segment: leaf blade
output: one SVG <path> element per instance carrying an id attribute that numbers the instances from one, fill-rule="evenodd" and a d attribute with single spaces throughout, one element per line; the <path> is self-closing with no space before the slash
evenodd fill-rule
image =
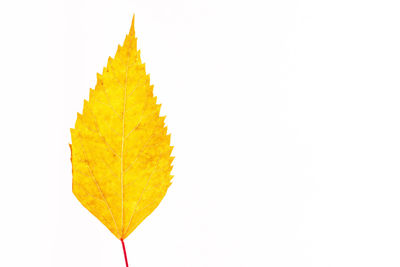
<path id="1" fill-rule="evenodd" d="M 73 167 L 73 192 L 80 202 L 86 208 L 104 224 L 118 239 L 124 239 L 158 206 L 171 183 L 172 159 L 171 154 L 170 137 L 164 124 L 164 118 L 159 115 L 161 105 L 156 103 L 156 99 L 153 95 L 153 87 L 150 83 L 150 79 L 140 58 L 140 53 L 137 49 L 137 40 L 134 29 L 134 21 L 129 33 L 126 37 L 123 46 L 118 46 L 115 58 L 109 58 L 107 65 L 102 74 L 97 76 L 98 80 L 95 89 L 90 91 L 89 101 L 85 101 L 82 115 L 79 114 L 74 129 L 71 129 L 72 143 L 71 148 L 72 154 L 71 159 Z"/>

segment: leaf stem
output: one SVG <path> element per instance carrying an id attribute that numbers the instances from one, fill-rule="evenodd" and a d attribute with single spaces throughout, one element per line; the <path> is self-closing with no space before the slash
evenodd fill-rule
<path id="1" fill-rule="evenodd" d="M 122 249 L 123 247 L 124 256 L 126 264 L 126 267 L 130 267 L 128 265 L 128 261 L 126 251 L 125 245 L 123 240 L 121 237 Z"/>

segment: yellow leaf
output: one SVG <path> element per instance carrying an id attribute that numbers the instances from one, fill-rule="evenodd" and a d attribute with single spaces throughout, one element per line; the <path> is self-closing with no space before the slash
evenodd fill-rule
<path id="1" fill-rule="evenodd" d="M 90 90 L 89 101 L 84 101 L 83 114 L 78 114 L 75 128 L 71 130 L 72 139 L 71 152 L 71 159 L 73 168 L 73 192 L 82 205 L 101 221 L 117 238 L 123 240 L 159 205 L 171 183 L 172 159 L 171 154 L 170 137 L 164 124 L 165 117 L 159 117 L 161 105 L 157 104 L 149 76 L 145 71 L 145 66 L 141 61 L 134 29 L 134 19 L 130 31 L 125 40 L 123 46 L 118 46 L 114 60 L 110 57 L 102 75 L 98 74 L 96 88 Z"/>

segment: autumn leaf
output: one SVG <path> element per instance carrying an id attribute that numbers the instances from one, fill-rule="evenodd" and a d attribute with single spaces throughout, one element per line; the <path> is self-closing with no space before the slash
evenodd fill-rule
<path id="1" fill-rule="evenodd" d="M 171 183 L 172 158 L 171 154 L 170 137 L 164 123 L 164 118 L 159 115 L 161 105 L 156 103 L 149 75 L 145 72 L 145 64 L 141 62 L 140 52 L 137 48 L 133 18 L 130 33 L 126 36 L 123 46 L 119 46 L 114 58 L 108 58 L 107 67 L 103 69 L 103 74 L 97 74 L 97 83 L 95 89 L 90 89 L 89 101 L 85 100 L 82 114 L 78 114 L 75 128 L 71 130 L 72 141 L 71 150 L 71 157 L 73 173 L 73 193 L 83 206 L 95 216 L 119 239 L 123 242 L 142 221 L 159 205 Z"/>

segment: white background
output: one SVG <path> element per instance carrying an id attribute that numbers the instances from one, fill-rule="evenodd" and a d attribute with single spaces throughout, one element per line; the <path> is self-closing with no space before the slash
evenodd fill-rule
<path id="1" fill-rule="evenodd" d="M 2 1 L 0 5 L 0 113 L 1 118 L 0 145 L 1 169 L 0 192 L 0 266 L 9 267 L 18 266 L 53 267 L 124 266 L 120 242 L 76 200 L 71 191 L 70 132 L 89 92 L 95 86 L 96 77 L 129 31 L 132 15 L 136 13 L 136 30 L 139 46 L 167 122 L 174 147 L 174 183 L 160 206 L 126 241 L 129 259 L 132 267 L 206 267 L 211 266 L 250 267 L 400 266 L 400 5 L 398 1 L 315 0 L 247 1 L 220 0 L 60 1 L 21 1 Z"/>

